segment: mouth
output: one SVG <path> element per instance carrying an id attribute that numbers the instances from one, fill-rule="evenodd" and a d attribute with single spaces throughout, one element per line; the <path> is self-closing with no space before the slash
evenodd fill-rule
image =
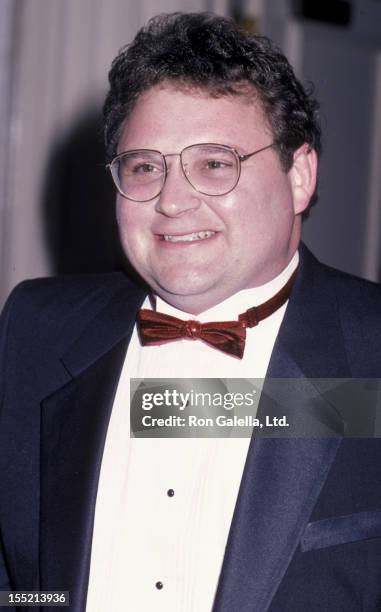
<path id="1" fill-rule="evenodd" d="M 204 231 L 194 232 L 180 235 L 180 234 L 173 235 L 165 234 L 160 235 L 160 238 L 162 241 L 174 243 L 182 242 L 186 242 L 201 241 L 210 238 L 216 234 L 216 232 L 211 230 L 206 230 Z"/>

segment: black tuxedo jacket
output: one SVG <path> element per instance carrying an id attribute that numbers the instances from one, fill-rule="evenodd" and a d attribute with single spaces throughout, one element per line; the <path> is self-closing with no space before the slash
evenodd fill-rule
<path id="1" fill-rule="evenodd" d="M 119 274 L 25 282 L 13 292 L 3 313 L 1 339 L 0 524 L 3 554 L 0 558 L 0 587 L 21 590 L 70 590 L 70 612 L 85 611 L 95 502 L 103 448 L 115 390 L 138 308 L 144 299 L 144 291 Z M 327 418 L 330 409 L 323 397 L 306 426 L 307 439 L 252 439 L 227 544 L 213 612 L 374 612 L 381 609 L 381 439 L 344 439 L 341 420 Z M 302 246 L 300 271 L 269 364 L 268 377 L 381 377 L 381 292 L 378 286 L 348 276 L 322 265 Z M 325 438 L 318 437 L 323 427 Z"/>

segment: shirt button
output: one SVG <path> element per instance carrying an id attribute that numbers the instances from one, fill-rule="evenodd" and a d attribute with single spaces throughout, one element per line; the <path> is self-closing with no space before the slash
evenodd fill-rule
<path id="1" fill-rule="evenodd" d="M 167 494 L 169 497 L 173 497 L 175 495 L 175 491 L 172 489 L 168 489 Z"/>
<path id="2" fill-rule="evenodd" d="M 161 590 L 163 587 L 164 586 L 162 582 L 161 581 L 157 581 L 155 585 L 158 590 Z"/>

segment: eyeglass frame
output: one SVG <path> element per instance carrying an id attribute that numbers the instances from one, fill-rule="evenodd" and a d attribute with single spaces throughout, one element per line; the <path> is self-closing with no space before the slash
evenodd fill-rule
<path id="1" fill-rule="evenodd" d="M 218 197 L 226 195 L 230 193 L 234 190 L 238 183 L 241 175 L 241 164 L 253 156 L 277 145 L 274 142 L 253 152 L 241 156 L 234 147 L 217 143 L 198 143 L 186 146 L 178 153 L 170 153 L 165 155 L 160 151 L 153 149 L 136 149 L 123 151 L 114 157 L 111 162 L 106 165 L 106 169 L 109 169 L 114 183 L 120 195 L 126 199 L 136 202 L 143 203 L 150 202 L 160 195 L 165 185 L 169 170 L 166 161 L 166 157 L 175 156 L 180 156 L 180 164 L 182 173 L 187 181 L 196 192 L 213 197 Z M 237 161 L 238 172 L 236 181 L 232 188 L 221 194 L 209 194 L 195 188 L 184 170 L 182 159 L 182 155 L 185 150 L 198 146 L 215 146 L 223 148 L 233 153 Z M 113 169 L 113 164 L 119 159 L 128 153 L 137 153 L 140 152 L 145 152 L 158 153 L 164 161 L 164 178 L 160 191 L 151 198 L 144 200 L 137 200 L 128 196 L 122 192 L 114 176 Z"/>

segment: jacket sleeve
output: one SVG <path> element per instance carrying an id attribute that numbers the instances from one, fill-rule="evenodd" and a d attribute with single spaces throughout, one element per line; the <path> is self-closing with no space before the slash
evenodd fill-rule
<path id="1" fill-rule="evenodd" d="M 7 301 L 0 318 L 0 430 L 2 425 L 2 419 L 4 396 L 6 392 L 6 382 L 5 369 L 7 358 L 7 343 L 8 333 L 11 317 L 12 306 L 19 292 L 20 285 L 15 289 L 14 289 Z M 6 551 L 5 551 L 1 536 L 2 522 L 1 511 L 0 513 L 0 590 L 11 590 L 11 585 L 6 562 Z M 0 610 L 6 610 L 1 605 Z M 1 461 L 0 465 L 3 465 L 3 461 Z"/>
<path id="2" fill-rule="evenodd" d="M 8 574 L 6 567 L 3 551 L 3 547 L 0 541 L 0 591 L 12 590 L 11 589 L 10 582 Z M 0 608 L 1 610 L 1 605 Z"/>

